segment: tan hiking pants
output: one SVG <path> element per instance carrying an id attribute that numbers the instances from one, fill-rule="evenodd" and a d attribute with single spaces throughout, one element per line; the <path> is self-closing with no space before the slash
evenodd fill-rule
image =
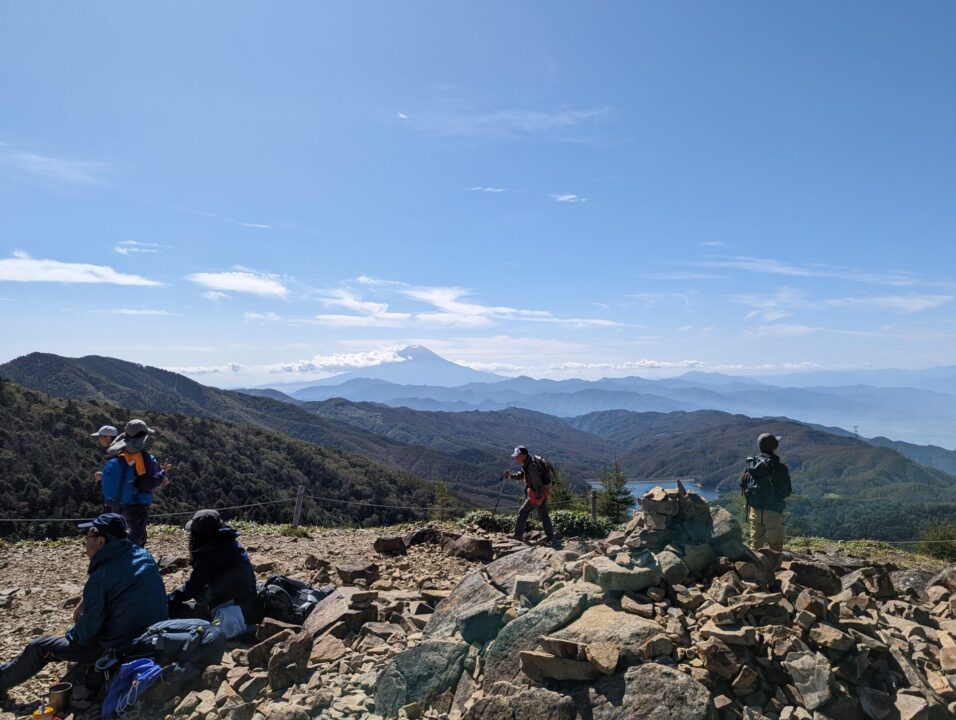
<path id="1" fill-rule="evenodd" d="M 750 506 L 748 510 L 748 520 L 750 524 L 750 546 L 755 550 L 767 545 L 773 550 L 778 551 L 783 550 L 784 533 L 783 513 L 767 510 L 759 510 Z"/>

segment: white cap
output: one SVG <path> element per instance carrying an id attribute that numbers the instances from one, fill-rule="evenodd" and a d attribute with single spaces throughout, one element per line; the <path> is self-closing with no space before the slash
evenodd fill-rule
<path id="1" fill-rule="evenodd" d="M 105 425 L 100 427 L 98 431 L 92 434 L 91 433 L 91 437 L 105 436 L 114 438 L 118 436 L 118 431 L 116 427 L 109 425 Z"/>

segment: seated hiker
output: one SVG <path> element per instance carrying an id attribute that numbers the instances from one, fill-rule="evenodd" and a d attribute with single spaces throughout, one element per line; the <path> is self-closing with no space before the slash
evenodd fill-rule
<path id="1" fill-rule="evenodd" d="M 254 624 L 257 595 L 256 579 L 249 557 L 237 540 L 239 532 L 224 524 L 217 510 L 205 509 L 197 512 L 184 528 L 189 531 L 189 543 L 191 574 L 184 584 L 168 595 L 170 617 L 212 619 L 216 609 L 231 602 L 241 609 L 246 624 Z"/>
<path id="2" fill-rule="evenodd" d="M 149 626 L 167 618 L 165 591 L 158 567 L 149 552 L 132 544 L 128 539 L 129 527 L 124 517 L 114 513 L 106 513 L 89 522 L 81 523 L 78 527 L 84 531 L 85 552 L 89 559 L 88 577 L 80 603 L 73 612 L 73 623 L 63 636 L 44 636 L 31 641 L 17 658 L 0 666 L 0 692 L 22 683 L 37 673 L 48 663 L 56 660 L 91 664 L 107 650 L 125 647 Z"/>
<path id="3" fill-rule="evenodd" d="M 108 510 L 122 514 L 130 524 L 130 540 L 141 547 L 145 546 L 147 537 L 147 518 L 149 507 L 153 499 L 153 491 L 167 483 L 171 464 L 160 465 L 154 456 L 144 450 L 150 434 L 154 432 L 142 419 L 132 419 L 126 425 L 124 431 L 109 446 L 107 452 L 109 457 L 100 475 L 103 494 Z"/>

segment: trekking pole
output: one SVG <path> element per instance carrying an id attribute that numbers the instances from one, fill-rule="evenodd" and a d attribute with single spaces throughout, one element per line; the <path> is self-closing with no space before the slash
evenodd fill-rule
<path id="1" fill-rule="evenodd" d="M 502 477 L 501 483 L 496 501 L 493 512 L 493 517 L 496 515 L 504 485 L 507 480 L 507 478 Z"/>

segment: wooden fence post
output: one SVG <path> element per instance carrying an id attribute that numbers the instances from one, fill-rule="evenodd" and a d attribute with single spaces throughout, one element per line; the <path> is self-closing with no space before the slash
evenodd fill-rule
<path id="1" fill-rule="evenodd" d="M 304 485 L 299 485 L 298 488 L 295 504 L 292 525 L 295 526 L 299 526 L 301 518 L 301 513 L 305 489 Z"/>

